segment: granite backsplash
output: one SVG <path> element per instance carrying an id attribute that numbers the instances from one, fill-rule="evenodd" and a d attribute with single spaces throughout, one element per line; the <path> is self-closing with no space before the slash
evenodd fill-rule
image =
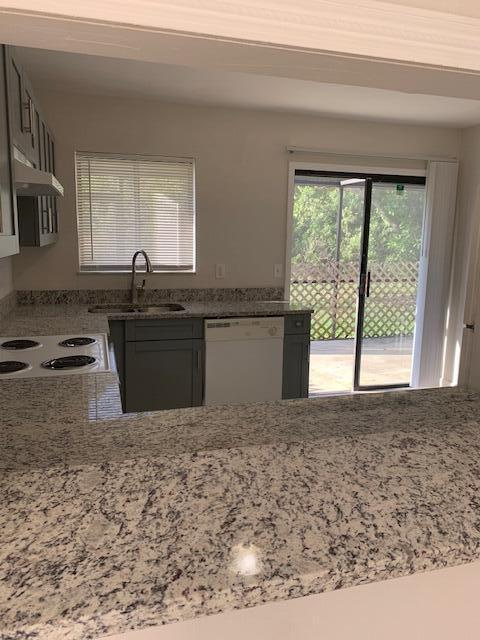
<path id="1" fill-rule="evenodd" d="M 234 302 L 280 300 L 284 299 L 284 287 L 266 287 L 264 288 L 200 288 L 178 289 L 147 289 L 143 303 L 150 304 L 155 304 L 161 301 L 208 302 Z M 130 298 L 130 289 L 95 290 L 87 289 L 85 290 L 36 290 L 32 291 L 24 290 L 17 291 L 17 304 L 103 304 L 129 302 Z"/>

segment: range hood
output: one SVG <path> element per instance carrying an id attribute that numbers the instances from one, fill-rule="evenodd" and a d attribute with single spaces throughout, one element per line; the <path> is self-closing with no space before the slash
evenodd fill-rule
<path id="1" fill-rule="evenodd" d="M 52 173 L 40 170 L 30 166 L 22 162 L 15 158 L 14 162 L 15 172 L 15 183 L 17 196 L 64 196 L 64 190 L 61 184 Z"/>

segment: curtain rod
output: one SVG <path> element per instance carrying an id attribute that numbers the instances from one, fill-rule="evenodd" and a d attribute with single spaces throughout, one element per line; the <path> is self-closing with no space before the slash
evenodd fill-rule
<path id="1" fill-rule="evenodd" d="M 343 151 L 328 149 L 318 149 L 293 146 L 287 146 L 286 149 L 289 154 L 297 153 L 301 153 L 323 155 L 345 156 L 370 158 L 399 159 L 445 162 L 457 162 L 458 158 L 455 156 L 430 156 L 418 154 L 394 154 L 390 155 L 382 153 L 376 152 L 361 153 L 348 151 Z"/>

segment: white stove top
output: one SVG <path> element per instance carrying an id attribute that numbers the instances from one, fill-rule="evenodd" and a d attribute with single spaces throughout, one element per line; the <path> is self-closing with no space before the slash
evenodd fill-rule
<path id="1" fill-rule="evenodd" d="M 106 334 L 68 334 L 70 335 L 51 336 L 0 337 L 0 381 L 4 379 L 42 377 L 90 373 L 96 373 L 110 371 L 110 365 Z"/>

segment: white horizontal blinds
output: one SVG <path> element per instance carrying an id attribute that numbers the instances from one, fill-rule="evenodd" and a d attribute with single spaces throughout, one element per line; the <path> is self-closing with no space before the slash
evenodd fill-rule
<path id="1" fill-rule="evenodd" d="M 190 271 L 194 269 L 195 249 L 194 174 L 193 160 L 135 157 L 90 153 L 76 153 L 77 182 L 77 206 L 80 264 L 81 271 L 129 271 L 133 254 L 136 250 L 143 249 L 148 253 L 155 271 Z"/>

